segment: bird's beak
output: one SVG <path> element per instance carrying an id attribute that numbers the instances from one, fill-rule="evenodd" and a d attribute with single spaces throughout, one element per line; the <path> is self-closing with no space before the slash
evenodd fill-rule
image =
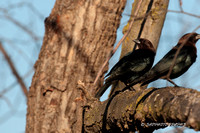
<path id="1" fill-rule="evenodd" d="M 200 39 L 200 35 L 199 33 L 196 37 L 196 40 Z"/>
<path id="2" fill-rule="evenodd" d="M 132 40 L 137 44 L 140 44 L 140 41 L 137 39 Z"/>

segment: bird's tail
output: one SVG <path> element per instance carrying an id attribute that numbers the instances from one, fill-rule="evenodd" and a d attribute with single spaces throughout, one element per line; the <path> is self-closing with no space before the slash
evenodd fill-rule
<path id="1" fill-rule="evenodd" d="M 98 91 L 95 96 L 95 98 L 100 98 L 107 89 L 112 83 L 113 82 L 106 82 Z"/>
<path id="2" fill-rule="evenodd" d="M 143 86 L 159 78 L 159 75 L 155 75 L 157 74 L 153 71 L 150 71 L 148 72 L 142 76 L 136 79 L 129 84 L 126 88 L 129 88 L 139 83 L 141 83 L 141 86 Z"/>
<path id="3" fill-rule="evenodd" d="M 151 82 L 152 82 L 160 78 L 161 77 L 160 73 L 156 73 L 155 71 L 150 71 L 146 74 L 145 74 L 141 80 L 141 84 L 142 82 L 141 86 L 143 86 L 150 83 Z"/>
<path id="4" fill-rule="evenodd" d="M 116 93 L 114 92 L 119 90 L 116 90 L 118 85 L 119 85 L 119 81 L 115 81 L 113 82 L 112 83 L 112 87 L 110 93 L 108 97 L 110 97 L 114 94 Z"/>

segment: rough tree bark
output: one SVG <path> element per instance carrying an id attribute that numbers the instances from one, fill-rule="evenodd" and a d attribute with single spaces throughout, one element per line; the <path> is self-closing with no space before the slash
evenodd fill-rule
<path id="1" fill-rule="evenodd" d="M 126 0 L 77 0 L 57 0 L 53 9 L 49 17 L 45 21 L 45 34 L 42 47 L 37 61 L 35 65 L 35 72 L 29 92 L 28 99 L 27 121 L 26 128 L 26 132 L 37 133 L 61 132 L 65 133 L 76 132 L 81 132 L 82 128 L 82 106 L 86 103 L 81 90 L 77 88 L 78 82 L 80 79 L 89 93 L 93 96 L 96 90 L 93 86 L 93 82 L 99 69 L 112 49 L 116 38 L 116 31 L 120 22 L 122 12 L 126 2 Z M 101 81 L 97 87 L 103 83 L 103 78 Z"/>
<path id="2" fill-rule="evenodd" d="M 141 123 L 154 122 L 184 122 L 189 126 L 198 130 L 200 123 L 196 116 L 200 115 L 199 108 L 199 92 L 184 88 L 171 88 L 171 87 L 159 89 L 153 88 L 145 90 L 141 90 L 136 93 L 128 91 L 123 92 L 109 100 L 104 102 L 93 101 L 89 107 L 82 108 L 90 101 L 86 94 L 94 95 L 96 87 L 100 87 L 103 82 L 103 75 L 97 86 L 93 87 L 93 83 L 99 69 L 112 49 L 116 36 L 116 31 L 119 25 L 122 12 L 126 2 L 125 0 L 81 0 L 77 1 L 71 0 L 57 0 L 53 9 L 49 17 L 45 21 L 45 34 L 43 43 L 38 60 L 35 65 L 35 72 L 29 92 L 28 97 L 28 104 L 27 117 L 26 132 L 36 133 L 57 132 L 62 133 L 79 132 L 102 132 L 108 129 L 110 132 L 131 131 L 144 131 L 152 128 L 151 132 L 158 127 L 152 127 L 147 125 L 141 126 Z M 150 13 L 146 21 L 150 21 L 145 27 L 150 31 L 154 29 L 152 26 L 156 26 L 154 22 L 158 21 L 162 13 L 160 6 L 167 9 L 167 5 L 163 4 L 165 0 L 148 0 L 152 5 L 152 14 Z M 143 32 L 141 37 L 146 37 L 152 41 L 154 45 L 158 43 L 161 30 L 156 32 L 157 36 L 154 41 L 149 37 L 154 33 L 150 32 Z M 143 6 L 146 12 L 147 6 Z M 142 25 L 138 20 L 138 25 Z M 132 37 L 137 39 L 137 36 Z M 143 16 L 146 14 L 139 14 Z M 104 71 L 108 69 L 106 67 Z"/>
<path id="3" fill-rule="evenodd" d="M 125 91 L 115 96 L 112 100 L 108 100 L 104 102 L 96 102 L 92 104 L 90 109 L 85 112 L 85 116 L 84 125 L 85 131 L 90 132 L 100 132 L 100 130 L 116 133 L 114 132 L 131 132 L 138 131 L 146 133 L 147 132 L 152 132 L 156 129 L 161 128 L 168 126 L 186 126 L 192 128 L 196 130 L 200 130 L 200 120 L 198 116 L 200 115 L 200 92 L 192 89 L 177 87 L 167 87 L 165 88 L 151 88 L 144 90 L 142 90 L 136 93 L 132 91 Z"/>

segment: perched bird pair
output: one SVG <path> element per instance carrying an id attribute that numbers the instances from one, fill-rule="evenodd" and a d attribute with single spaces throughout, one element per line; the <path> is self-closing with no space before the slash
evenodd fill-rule
<path id="1" fill-rule="evenodd" d="M 177 78 L 178 77 L 187 71 L 191 65 L 195 62 L 197 56 L 196 54 L 197 50 L 195 45 L 199 38 L 200 40 L 200 35 L 196 33 L 190 33 L 183 35 L 180 39 L 177 45 L 170 50 L 151 70 L 149 70 L 152 65 L 144 62 L 143 64 L 146 64 L 146 68 L 148 66 L 149 69 L 145 71 L 141 69 L 141 72 L 138 68 L 138 73 L 142 73 L 142 74 L 138 76 L 137 74 L 133 75 L 129 75 L 128 79 L 124 78 L 122 79 L 130 80 L 128 87 L 130 87 L 138 83 L 142 83 L 141 86 L 142 86 L 158 79 L 165 79 L 172 83 L 176 85 L 171 79 Z M 174 57 L 179 47 L 182 47 L 179 52 L 177 56 L 173 67 L 171 73 L 169 77 L 167 77 L 168 71 L 169 73 L 170 68 L 173 63 Z M 105 84 L 97 93 L 95 97 L 98 98 L 104 93 L 98 93 L 104 91 L 110 86 L 104 86 L 108 83 L 106 78 L 106 82 Z M 123 58 L 112 68 L 116 67 L 118 67 L 113 70 L 117 70 L 117 68 L 120 68 L 123 63 L 121 63 L 117 65 L 122 59 L 126 61 L 122 61 L 125 62 L 127 61 Z M 110 75 L 111 75 L 118 72 L 111 70 Z M 124 81 L 119 78 L 111 78 L 115 80 L 121 80 L 123 83 Z M 133 63 L 132 65 L 140 67 L 138 64 Z M 136 59 L 132 59 L 133 61 L 138 60 L 138 57 L 134 58 Z M 132 69 L 128 67 L 127 69 L 132 72 Z M 124 73 L 121 71 L 125 71 L 122 69 L 120 69 L 120 73 Z M 154 56 L 152 57 L 151 55 L 151 60 L 154 60 Z M 127 77 L 124 74 L 123 77 Z M 133 78 L 131 77 L 137 77 L 135 78 L 131 79 Z M 134 53 L 135 51 L 131 52 Z M 150 48 L 153 49 L 155 48 Z"/>
<path id="2" fill-rule="evenodd" d="M 146 73 L 141 77 L 133 81 L 130 85 L 131 86 L 132 86 L 138 83 L 142 83 L 141 86 L 145 85 L 149 83 L 158 79 L 165 79 L 167 80 L 176 86 L 177 86 L 171 79 L 177 78 L 187 71 L 190 67 L 196 60 L 197 54 L 197 50 L 195 45 L 198 40 L 199 38 L 200 40 L 200 35 L 196 33 L 189 33 L 184 35 L 180 38 L 180 39 L 177 45 L 170 50 L 152 69 Z M 174 58 L 177 51 L 182 44 L 182 47 L 179 52 L 177 56 L 173 67 L 170 75 L 167 77 L 168 71 L 169 73 L 170 68 L 173 63 Z"/>

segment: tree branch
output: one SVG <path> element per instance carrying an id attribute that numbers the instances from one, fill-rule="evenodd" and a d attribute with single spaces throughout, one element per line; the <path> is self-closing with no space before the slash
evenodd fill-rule
<path id="1" fill-rule="evenodd" d="M 200 16 L 190 13 L 183 11 L 178 11 L 172 10 L 168 10 L 168 12 L 179 13 L 180 13 L 194 17 L 199 18 L 200 18 Z"/>
<path id="2" fill-rule="evenodd" d="M 28 97 L 28 92 L 26 87 L 23 81 L 19 75 L 15 67 L 14 66 L 14 65 L 6 52 L 1 43 L 0 41 L 0 50 L 3 54 L 7 61 L 12 71 L 19 83 L 21 87 L 23 92 L 24 92 L 25 96 Z"/>
<path id="3" fill-rule="evenodd" d="M 186 126 L 192 128 L 196 130 L 200 130 L 200 119 L 196 116 L 200 116 L 200 92 L 192 89 L 180 87 L 167 87 L 163 88 L 151 88 L 141 91 L 137 93 L 130 91 L 126 91 L 121 93 L 112 99 L 112 101 L 108 100 L 104 102 L 96 102 L 85 112 L 84 127 L 85 132 L 99 132 L 103 128 L 102 125 L 106 124 L 105 126 L 108 131 L 112 130 L 112 132 L 119 131 L 125 132 L 136 131 L 144 131 L 148 130 L 152 131 L 159 128 L 163 128 L 167 126 L 176 126 L 177 124 L 180 126 Z M 106 115 L 106 119 L 102 118 Z M 110 101 L 108 108 L 108 101 Z"/>

